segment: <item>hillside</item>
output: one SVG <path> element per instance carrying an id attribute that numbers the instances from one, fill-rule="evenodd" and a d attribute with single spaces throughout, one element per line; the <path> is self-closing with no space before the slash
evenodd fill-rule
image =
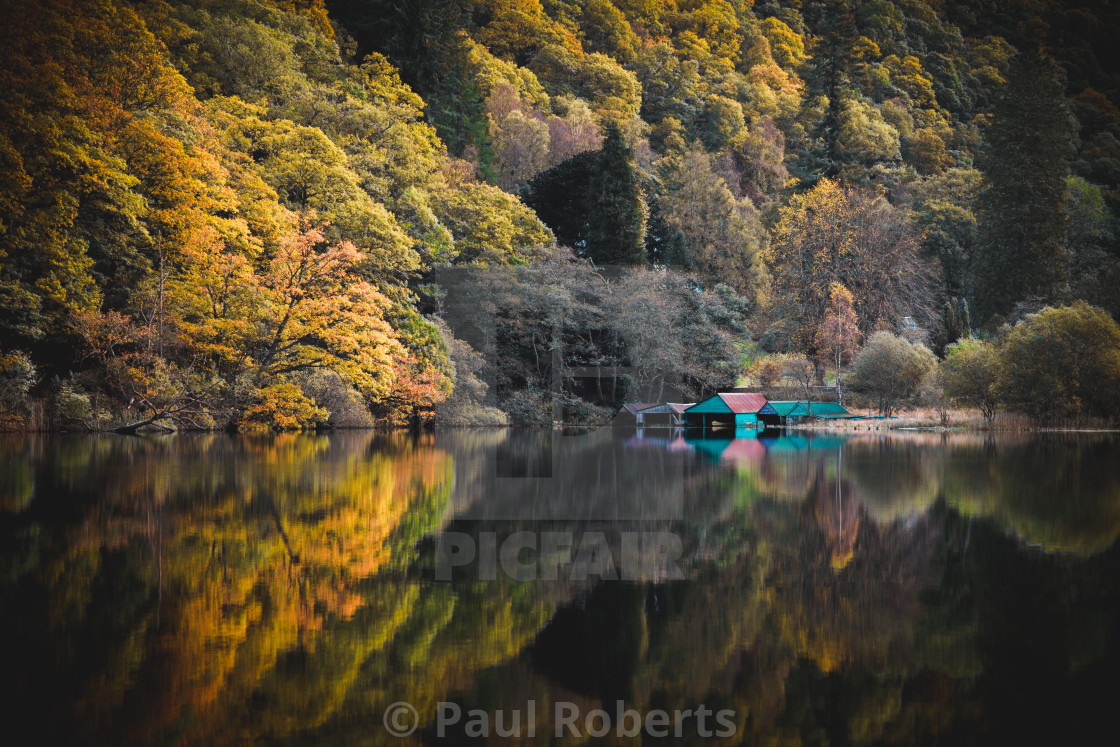
<path id="1" fill-rule="evenodd" d="M 592 421 L 627 397 L 688 398 L 731 384 L 760 355 L 797 352 L 817 360 L 828 347 L 819 332 L 837 285 L 849 293 L 861 337 L 886 328 L 940 351 L 970 330 L 991 331 L 1042 307 L 1082 299 L 1120 316 L 1120 110 L 1115 7 L 1103 2 L 761 1 L 742 0 L 192 0 L 55 0 L 15 6 L 1 34 L 0 160 L 0 418 L 11 427 L 101 427 L 157 423 L 245 429 L 419 423 L 437 414 L 447 423 Z"/>

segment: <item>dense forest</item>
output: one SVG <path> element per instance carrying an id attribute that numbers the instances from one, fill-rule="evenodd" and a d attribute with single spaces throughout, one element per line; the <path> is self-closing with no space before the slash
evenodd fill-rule
<path id="1" fill-rule="evenodd" d="M 960 371 L 992 350 L 1024 364 L 966 402 L 1031 403 L 1046 386 L 1066 390 L 1056 415 L 1116 415 L 1120 367 L 1120 69 L 1117 8 L 1103 0 L 758 0 L 48 0 L 10 4 L 0 50 L 0 426 L 32 428 L 186 427 L 289 428 L 382 424 L 596 421 L 621 402 L 641 398 L 689 400 L 791 361 L 807 361 L 819 383 L 853 363 L 861 341 L 876 351 L 903 344 L 956 358 Z M 875 378 L 856 364 L 853 382 Z M 1079 390 L 1095 382 L 1109 396 Z"/>

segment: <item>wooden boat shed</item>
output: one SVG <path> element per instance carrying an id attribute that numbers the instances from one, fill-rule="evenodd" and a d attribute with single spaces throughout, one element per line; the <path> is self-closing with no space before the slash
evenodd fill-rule
<path id="1" fill-rule="evenodd" d="M 806 417 L 813 419 L 848 419 L 858 417 L 839 404 L 832 402 L 812 402 L 808 403 L 802 402 L 802 406 L 806 408 Z"/>
<path id="2" fill-rule="evenodd" d="M 696 403 L 664 403 L 641 410 L 638 415 L 640 419 L 639 424 L 649 427 L 686 427 L 685 411 Z"/>
<path id="3" fill-rule="evenodd" d="M 642 426 L 645 424 L 643 415 L 646 409 L 658 406 L 657 403 L 632 403 L 623 405 L 613 419 L 612 424 L 616 426 L 629 426 L 627 427 Z"/>
<path id="4" fill-rule="evenodd" d="M 777 411 L 781 425 L 785 425 L 796 422 L 800 419 L 807 416 L 806 404 L 805 401 L 771 401 L 770 405 Z"/>
<path id="5" fill-rule="evenodd" d="M 811 402 L 804 400 L 797 401 L 774 401 L 769 403 L 777 411 L 782 425 L 792 424 L 810 419 L 843 419 L 857 417 L 838 404 L 826 402 Z"/>
<path id="6" fill-rule="evenodd" d="M 687 426 L 692 428 L 755 427 L 762 425 L 778 425 L 781 417 L 762 394 L 731 392 L 717 394 L 694 405 L 684 412 Z"/>

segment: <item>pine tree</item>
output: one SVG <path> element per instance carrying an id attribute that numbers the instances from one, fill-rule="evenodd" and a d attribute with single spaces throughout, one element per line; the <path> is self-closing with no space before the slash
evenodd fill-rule
<path id="1" fill-rule="evenodd" d="M 522 199 L 553 232 L 559 245 L 570 247 L 580 254 L 585 254 L 587 249 L 588 215 L 591 205 L 591 191 L 599 164 L 600 154 L 595 151 L 584 151 L 537 175 L 531 180 L 522 194 Z"/>
<path id="2" fill-rule="evenodd" d="M 994 315 L 1004 315 L 1020 301 L 1052 302 L 1060 295 L 1067 279 L 1069 256 L 1066 235 L 1068 157 L 1071 153 L 1075 126 L 1064 99 L 1063 86 L 1057 66 L 1039 51 L 1025 51 L 1013 59 L 1005 92 L 996 106 L 983 162 L 984 186 L 980 196 L 979 237 L 972 280 L 972 305 L 979 323 L 985 323 Z"/>
<path id="3" fill-rule="evenodd" d="M 631 154 L 617 126 L 612 123 L 607 126 L 606 138 L 598 159 L 597 170 L 591 184 L 588 215 L 587 256 L 599 265 L 631 265 L 645 263 L 644 238 L 645 231 L 642 200 L 632 164 Z"/>
<path id="4" fill-rule="evenodd" d="M 811 132 L 812 142 L 806 151 L 799 155 L 795 168 L 798 176 L 810 186 L 820 179 L 838 176 L 849 157 L 840 144 L 841 120 L 846 99 L 851 97 L 850 71 L 854 61 L 855 42 L 859 34 L 847 0 L 820 0 L 805 7 L 806 18 L 819 32 L 813 43 L 813 53 L 806 75 L 809 95 L 805 97 L 805 105 L 812 105 L 817 96 L 824 96 L 828 103 L 821 119 L 817 121 Z"/>
<path id="5" fill-rule="evenodd" d="M 958 341 L 971 335 L 970 317 L 968 304 L 965 299 L 957 297 L 949 297 L 942 308 L 940 326 L 934 338 L 932 349 L 940 358 L 944 355 L 949 346 Z"/>

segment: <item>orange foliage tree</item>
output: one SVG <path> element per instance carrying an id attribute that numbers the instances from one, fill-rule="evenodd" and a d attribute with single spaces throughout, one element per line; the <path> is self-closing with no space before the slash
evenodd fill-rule
<path id="1" fill-rule="evenodd" d="M 823 366 L 834 365 L 836 388 L 839 402 L 842 398 L 841 381 L 841 368 L 850 362 L 856 351 L 862 335 L 860 331 L 851 293 L 841 283 L 833 283 L 830 288 L 830 295 L 827 309 L 816 335 L 816 346 Z"/>

